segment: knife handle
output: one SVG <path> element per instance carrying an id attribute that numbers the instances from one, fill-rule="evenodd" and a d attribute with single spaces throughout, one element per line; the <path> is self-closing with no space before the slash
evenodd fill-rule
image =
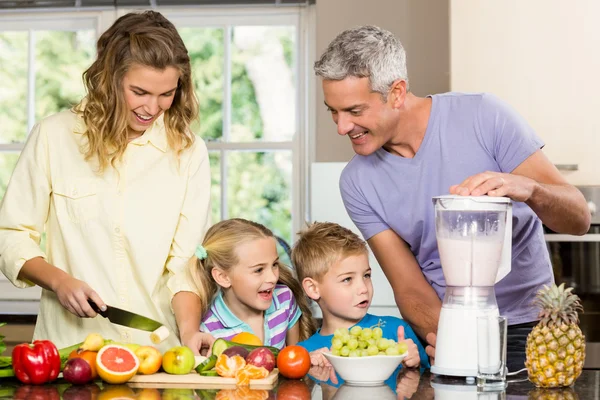
<path id="1" fill-rule="evenodd" d="M 106 318 L 106 313 L 99 308 L 95 302 L 90 299 L 88 299 L 88 302 L 89 304 L 95 312 Z"/>

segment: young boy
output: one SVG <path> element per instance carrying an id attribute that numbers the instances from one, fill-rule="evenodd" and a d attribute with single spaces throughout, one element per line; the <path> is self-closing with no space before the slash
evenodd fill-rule
<path id="1" fill-rule="evenodd" d="M 297 344 L 306 348 L 311 354 L 311 363 L 315 366 L 330 365 L 321 352 L 330 350 L 335 329 L 349 329 L 356 325 L 365 328 L 372 328 L 378 325 L 382 328 L 384 338 L 407 343 L 409 353 L 402 363 L 407 367 L 429 367 L 428 359 L 424 349 L 410 325 L 403 320 L 392 316 L 377 316 L 367 313 L 373 297 L 373 287 L 366 243 L 353 232 L 335 223 L 323 222 L 315 222 L 302 232 L 292 251 L 292 262 L 297 272 L 298 277 L 307 296 L 315 301 L 322 311 L 323 319 L 321 328 L 310 338 Z"/>

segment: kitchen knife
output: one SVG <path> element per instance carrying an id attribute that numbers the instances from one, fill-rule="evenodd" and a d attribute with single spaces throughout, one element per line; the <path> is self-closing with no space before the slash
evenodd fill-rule
<path id="1" fill-rule="evenodd" d="M 132 312 L 107 305 L 107 309 L 103 312 L 92 300 L 88 300 L 91 307 L 100 315 L 108 319 L 112 323 L 136 329 L 152 332 L 162 326 L 162 324 L 156 321 Z"/>

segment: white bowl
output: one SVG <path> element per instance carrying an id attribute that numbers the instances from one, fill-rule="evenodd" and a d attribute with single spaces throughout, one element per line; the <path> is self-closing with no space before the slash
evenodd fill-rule
<path id="1" fill-rule="evenodd" d="M 344 384 L 338 388 L 333 397 L 332 400 L 363 400 L 367 399 L 386 400 L 396 400 L 397 397 L 393 390 L 387 385 L 371 386 L 360 386 Z"/>
<path id="2" fill-rule="evenodd" d="M 323 353 L 332 365 L 341 378 L 349 385 L 366 386 L 375 386 L 382 385 L 392 374 L 406 356 L 406 353 L 401 355 L 394 356 L 382 355 L 363 357 L 347 357 L 337 356 L 330 353 Z"/>

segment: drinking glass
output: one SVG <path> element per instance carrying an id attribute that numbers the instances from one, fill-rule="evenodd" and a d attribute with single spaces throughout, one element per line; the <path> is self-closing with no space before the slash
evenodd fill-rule
<path id="1" fill-rule="evenodd" d="M 507 339 L 507 318 L 500 316 L 481 316 L 477 318 L 477 358 L 478 362 L 477 383 L 478 389 L 485 391 L 488 390 L 503 390 L 506 386 L 506 376 L 507 372 L 506 365 Z"/>

